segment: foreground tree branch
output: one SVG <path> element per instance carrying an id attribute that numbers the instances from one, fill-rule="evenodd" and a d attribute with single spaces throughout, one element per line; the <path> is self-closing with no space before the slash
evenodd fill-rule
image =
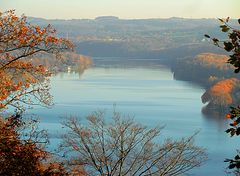
<path id="1" fill-rule="evenodd" d="M 115 176 L 143 176 L 152 175 L 150 176 L 180 175 L 192 169 L 193 168 L 201 166 L 207 158 L 205 150 L 194 145 L 193 141 L 195 135 L 188 138 L 184 138 L 178 141 L 169 139 L 161 142 L 156 142 L 162 139 L 158 138 L 163 127 L 148 128 L 135 122 L 129 117 L 124 117 L 119 113 L 114 112 L 110 123 L 106 123 L 104 118 L 105 114 L 101 111 L 97 111 L 88 116 L 86 125 L 81 124 L 77 118 L 71 117 L 66 120 L 63 124 L 67 129 L 67 133 L 63 137 L 63 141 L 61 148 L 72 156 L 77 156 L 72 158 L 71 165 L 84 165 L 88 175 Z"/>

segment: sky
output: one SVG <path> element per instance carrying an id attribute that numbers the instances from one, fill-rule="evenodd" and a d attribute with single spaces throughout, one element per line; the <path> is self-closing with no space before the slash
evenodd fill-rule
<path id="1" fill-rule="evenodd" d="M 12 9 L 15 9 L 18 15 L 23 14 L 23 13 L 28 16 L 45 18 L 50 19 L 93 19 L 98 16 L 116 16 L 123 19 L 135 19 L 158 18 L 183 17 L 186 18 L 224 18 L 228 17 L 235 18 L 240 18 L 240 0 L 0 0 L 0 10 L 4 11 Z"/>

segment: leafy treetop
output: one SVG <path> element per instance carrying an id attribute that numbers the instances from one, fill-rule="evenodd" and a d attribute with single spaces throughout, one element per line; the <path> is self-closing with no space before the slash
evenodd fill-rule
<path id="1" fill-rule="evenodd" d="M 1 76 L 0 85 L 0 110 L 7 107 L 9 105 L 13 106 L 18 109 L 23 109 L 22 104 L 34 104 L 51 105 L 51 97 L 48 91 L 49 89 L 49 85 L 46 78 L 50 77 L 50 72 L 42 65 L 35 65 L 32 63 L 30 58 L 39 53 L 44 52 L 54 54 L 59 57 L 62 51 L 73 50 L 73 44 L 69 41 L 65 39 L 56 37 L 56 30 L 50 25 L 43 28 L 39 26 L 32 25 L 27 22 L 26 16 L 17 17 L 14 10 L 12 10 L 2 13 L 0 11 L 0 78 Z"/>

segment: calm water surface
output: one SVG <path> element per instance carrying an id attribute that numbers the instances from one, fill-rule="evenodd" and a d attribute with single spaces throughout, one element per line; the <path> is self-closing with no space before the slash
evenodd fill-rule
<path id="1" fill-rule="evenodd" d="M 166 126 L 162 134 L 162 138 L 170 137 L 178 139 L 179 138 L 189 136 L 200 129 L 200 132 L 196 138 L 196 143 L 201 146 L 207 149 L 209 156 L 208 162 L 203 166 L 192 171 L 189 175 L 205 176 L 206 175 L 212 176 L 227 175 L 223 172 L 226 165 L 223 161 L 226 158 L 230 158 L 234 156 L 236 147 L 239 143 L 237 139 L 228 137 L 224 132 L 227 127 L 227 123 L 224 119 L 207 117 L 201 114 L 201 109 L 203 105 L 200 98 L 205 89 L 187 82 L 174 80 L 173 74 L 168 68 L 158 65 L 136 67 L 114 68 L 94 67 L 87 70 L 81 75 L 77 74 L 61 73 L 53 77 L 51 81 L 52 87 L 51 91 L 54 98 L 55 105 L 52 109 L 39 108 L 35 108 L 32 112 L 40 116 L 43 127 L 49 130 L 52 143 L 50 148 L 53 148 L 59 142 L 59 135 L 62 130 L 60 122 L 62 117 L 68 115 L 75 115 L 82 117 L 95 110 L 104 109 L 111 114 L 114 104 L 116 104 L 117 111 L 135 116 L 135 120 L 149 126 L 162 125 Z"/>

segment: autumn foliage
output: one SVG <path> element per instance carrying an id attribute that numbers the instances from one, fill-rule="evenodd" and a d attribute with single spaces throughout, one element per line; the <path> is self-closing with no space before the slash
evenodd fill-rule
<path id="1" fill-rule="evenodd" d="M 16 16 L 13 10 L 2 13 L 0 11 L 0 78 L 1 76 L 0 85 L 0 110 L 7 107 L 9 105 L 19 109 L 23 109 L 23 104 L 27 104 L 31 105 L 34 104 L 51 105 L 51 95 L 48 93 L 49 87 L 47 80 L 51 73 L 42 65 L 35 65 L 31 62 L 31 58 L 42 52 L 50 53 L 59 56 L 62 51 L 68 50 L 73 48 L 72 43 L 64 39 L 56 37 L 56 31 L 49 25 L 44 28 L 37 26 L 30 25 L 25 16 L 20 17 Z"/>
<path id="2" fill-rule="evenodd" d="M 61 59 L 57 58 L 50 54 L 43 54 L 39 55 L 31 60 L 34 65 L 43 65 L 54 74 L 55 73 L 56 73 L 68 70 L 69 66 L 71 68 L 71 72 L 72 71 L 80 73 L 84 72 L 87 69 L 93 64 L 92 59 L 88 56 L 81 55 L 74 52 L 65 52 L 61 55 Z"/>
<path id="3" fill-rule="evenodd" d="M 47 53 L 56 55 L 57 57 L 61 55 L 61 52 L 72 49 L 73 45 L 70 41 L 56 37 L 56 31 L 49 25 L 44 28 L 37 26 L 30 25 L 25 16 L 20 17 L 16 16 L 14 11 L 11 10 L 4 13 L 0 13 L 0 100 L 0 113 L 9 106 L 13 106 L 18 112 L 24 110 L 25 105 L 32 105 L 36 104 L 47 105 L 51 105 L 51 96 L 49 93 L 49 88 L 48 79 L 51 74 L 44 65 L 33 63 L 32 58 L 37 56 L 38 54 Z M 4 175 L 35 176 L 62 176 L 69 175 L 63 164 L 52 160 L 52 155 L 46 151 L 45 146 L 48 142 L 46 137 L 46 131 L 37 131 L 37 125 L 35 120 L 31 120 L 27 122 L 21 118 L 21 113 L 17 113 L 7 118 L 2 118 L 2 112 L 0 115 L 0 175 Z"/>
<path id="4" fill-rule="evenodd" d="M 26 124 L 20 119 L 21 117 L 18 113 L 5 120 L 1 118 L 0 123 L 0 175 L 4 175 L 35 176 L 63 176 L 68 175 L 66 171 L 61 163 L 53 162 L 47 162 L 51 155 L 47 152 L 46 152 L 44 147 L 47 141 L 45 141 L 45 135 L 44 131 L 36 131 L 35 129 L 36 122 L 32 121 Z M 22 128 L 26 128 L 30 131 L 23 139 L 21 132 Z"/>
<path id="5" fill-rule="evenodd" d="M 209 102 L 209 106 L 220 107 L 227 107 L 232 104 L 234 103 L 233 94 L 234 91 L 236 87 L 240 82 L 237 78 L 228 78 L 230 79 L 225 79 L 218 82 L 207 90 L 202 96 L 202 102 L 204 103 Z"/>
<path id="6" fill-rule="evenodd" d="M 231 64 L 227 64 L 229 57 L 225 55 L 216 54 L 212 53 L 203 53 L 198 55 L 193 59 L 192 64 L 197 64 L 199 66 L 207 68 L 216 68 L 220 70 L 227 70 L 235 68 Z"/>

